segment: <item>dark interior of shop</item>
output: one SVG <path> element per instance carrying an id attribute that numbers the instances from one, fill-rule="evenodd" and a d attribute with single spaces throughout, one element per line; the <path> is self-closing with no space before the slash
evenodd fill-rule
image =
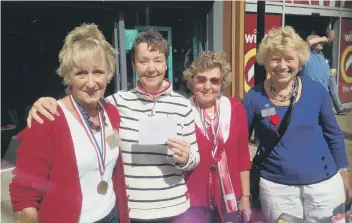
<path id="1" fill-rule="evenodd" d="M 123 11 L 125 15 L 125 28 L 129 29 L 137 25 L 145 25 L 147 3 L 149 8 L 149 26 L 168 26 L 172 28 L 173 66 L 174 76 L 178 77 L 182 75 L 185 54 L 193 37 L 194 21 L 199 21 L 198 28 L 205 24 L 206 15 L 210 9 L 213 2 L 133 2 L 129 1 L 123 2 L 1 2 L 1 27 L 2 31 L 1 46 L 1 79 L 2 108 L 1 117 L 1 126 L 16 125 L 16 127 L 12 132 L 8 131 L 8 135 L 14 135 L 24 128 L 28 110 L 38 97 L 50 96 L 58 99 L 64 95 L 64 87 L 61 79 L 55 72 L 58 66 L 58 54 L 67 33 L 75 27 L 83 23 L 96 23 L 111 44 L 113 40 L 114 22 L 118 22 L 118 12 Z M 132 68 L 127 54 L 128 79 L 131 80 Z M 7 148 L 8 140 L 3 140 L 7 135 L 2 133 L 2 148 Z M 114 92 L 114 85 L 110 84 L 105 95 L 109 95 Z M 2 157 L 6 151 L 2 149 Z"/>
<path id="2" fill-rule="evenodd" d="M 289 25 L 293 27 L 300 35 L 304 40 L 311 34 L 315 34 L 320 36 L 324 36 L 327 28 L 330 23 L 331 22 L 335 21 L 334 18 L 328 17 L 309 15 L 310 16 L 300 15 L 286 15 L 285 18 L 285 25 Z"/>

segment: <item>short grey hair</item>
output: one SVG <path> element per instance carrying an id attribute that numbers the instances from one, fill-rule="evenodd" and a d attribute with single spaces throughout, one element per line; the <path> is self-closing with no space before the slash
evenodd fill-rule
<path id="1" fill-rule="evenodd" d="M 335 30 L 330 28 L 329 27 L 326 31 L 326 35 L 327 35 L 332 32 L 335 32 Z"/>

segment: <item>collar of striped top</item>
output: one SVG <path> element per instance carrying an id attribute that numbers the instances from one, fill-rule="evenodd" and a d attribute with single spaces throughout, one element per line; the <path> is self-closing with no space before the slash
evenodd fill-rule
<path id="1" fill-rule="evenodd" d="M 150 93 L 148 92 L 140 86 L 140 83 L 138 82 L 136 89 L 139 93 L 148 97 L 149 98 L 154 98 L 154 99 L 162 95 L 167 95 L 171 93 L 172 91 L 172 86 L 169 80 L 165 78 L 162 83 L 162 90 L 161 90 L 158 92 L 154 93 Z"/>

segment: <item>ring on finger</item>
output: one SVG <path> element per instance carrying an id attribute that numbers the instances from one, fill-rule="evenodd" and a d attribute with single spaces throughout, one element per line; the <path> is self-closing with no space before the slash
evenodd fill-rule
<path id="1" fill-rule="evenodd" d="M 182 156 L 183 155 L 183 151 L 179 149 L 177 154 L 178 156 Z"/>

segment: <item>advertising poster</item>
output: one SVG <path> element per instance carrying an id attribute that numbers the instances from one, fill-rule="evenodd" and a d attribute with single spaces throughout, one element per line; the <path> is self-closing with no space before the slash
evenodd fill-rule
<path id="1" fill-rule="evenodd" d="M 340 99 L 343 104 L 352 102 L 352 19 L 341 19 L 341 29 L 340 50 L 340 54 L 339 75 L 339 79 L 338 90 Z"/>
<path id="2" fill-rule="evenodd" d="M 244 90 L 246 94 L 250 88 L 254 86 L 254 66 L 256 58 L 256 41 L 257 43 L 256 37 L 257 19 L 257 15 L 253 13 L 246 13 L 245 18 L 245 40 L 244 53 L 245 57 L 244 62 Z M 281 15 L 277 14 L 266 14 L 265 21 L 265 33 L 268 33 L 269 30 L 274 27 L 281 27 Z"/>

